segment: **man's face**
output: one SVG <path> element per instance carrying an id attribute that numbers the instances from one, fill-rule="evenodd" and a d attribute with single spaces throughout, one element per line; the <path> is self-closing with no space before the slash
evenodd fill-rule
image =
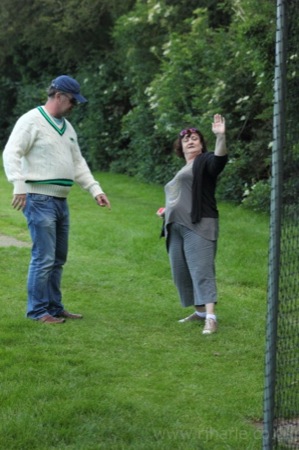
<path id="1" fill-rule="evenodd" d="M 76 99 L 69 93 L 58 92 L 56 95 L 58 110 L 58 114 L 61 116 L 69 115 L 74 107 L 77 103 Z"/>

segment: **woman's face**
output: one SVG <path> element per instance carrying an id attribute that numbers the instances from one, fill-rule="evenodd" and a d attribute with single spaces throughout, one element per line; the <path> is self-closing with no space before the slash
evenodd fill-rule
<path id="1" fill-rule="evenodd" d="M 203 148 L 200 137 L 197 133 L 190 133 L 192 134 L 187 134 L 183 137 L 181 141 L 183 152 L 184 154 L 186 159 L 191 159 L 202 153 L 202 148 Z"/>

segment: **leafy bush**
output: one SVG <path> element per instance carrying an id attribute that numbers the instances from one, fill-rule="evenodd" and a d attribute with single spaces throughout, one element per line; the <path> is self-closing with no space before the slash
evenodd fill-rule
<path id="1" fill-rule="evenodd" d="M 245 190 L 243 196 L 243 200 L 242 204 L 246 207 L 258 212 L 262 212 L 269 213 L 270 211 L 270 202 L 271 188 L 270 181 L 266 180 L 267 181 L 261 180 L 251 186 L 245 186 Z"/>
<path id="2" fill-rule="evenodd" d="M 3 26 L 0 38 L 2 49 L 0 56 L 2 63 L 0 85 L 3 89 L 2 128 L 0 138 L 6 135 L 18 116 L 44 100 L 45 90 L 51 78 L 57 76 L 60 70 L 77 78 L 89 103 L 74 110 L 71 120 L 77 130 L 82 151 L 91 168 L 128 174 L 148 182 L 166 183 L 183 163 L 172 154 L 172 144 L 180 129 L 188 125 L 198 126 L 206 137 L 209 150 L 213 150 L 215 138 L 210 130 L 214 113 L 224 114 L 227 124 L 227 137 L 230 161 L 222 175 L 219 184 L 219 194 L 223 199 L 242 202 L 245 186 L 252 186 L 269 179 L 272 134 L 275 19 L 275 1 L 239 0 L 206 0 L 183 2 L 176 0 L 138 0 L 117 4 L 102 0 L 92 1 L 66 0 L 61 7 L 60 14 L 51 15 L 50 0 L 45 1 L 46 8 L 42 12 L 37 1 L 20 8 L 17 21 L 25 24 L 18 39 L 12 38 L 13 26 L 5 34 L 7 19 L 15 9 L 5 0 L 6 13 L 0 11 L 0 22 Z M 76 34 L 77 17 L 67 15 L 72 6 L 77 6 L 86 27 Z M 52 22 L 59 32 L 54 41 L 48 37 Z M 57 53 L 52 45 L 58 40 L 64 42 Z M 80 65 L 74 60 L 78 51 Z M 93 14 L 98 7 L 100 13 L 98 17 Z"/>

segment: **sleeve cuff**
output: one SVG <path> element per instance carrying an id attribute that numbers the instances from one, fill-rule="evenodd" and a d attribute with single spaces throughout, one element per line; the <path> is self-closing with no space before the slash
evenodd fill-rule
<path id="1" fill-rule="evenodd" d="M 27 193 L 27 187 L 25 182 L 20 180 L 18 181 L 13 182 L 14 186 L 13 194 L 23 194 Z"/>
<path id="2" fill-rule="evenodd" d="M 89 190 L 89 191 L 93 198 L 95 198 L 97 195 L 104 194 L 104 192 L 101 187 L 100 184 L 96 184 L 96 185 L 91 186 Z"/>

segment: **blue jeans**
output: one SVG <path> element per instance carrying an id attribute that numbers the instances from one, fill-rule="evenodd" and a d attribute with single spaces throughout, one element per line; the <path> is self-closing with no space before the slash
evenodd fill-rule
<path id="1" fill-rule="evenodd" d="M 62 297 L 60 288 L 63 266 L 67 259 L 69 226 L 69 213 L 67 200 L 40 194 L 27 194 L 26 205 L 24 210 L 33 245 L 32 249 L 28 275 L 28 294 L 27 317 L 33 319 L 38 319 L 48 314 L 57 315 L 63 311 Z"/>

